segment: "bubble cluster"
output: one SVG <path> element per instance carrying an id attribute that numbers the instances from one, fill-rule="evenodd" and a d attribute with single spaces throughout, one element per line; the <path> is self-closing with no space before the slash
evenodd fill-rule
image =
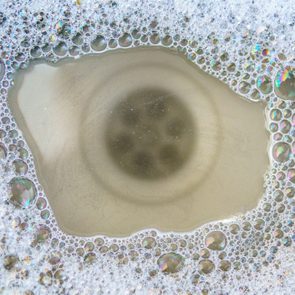
<path id="1" fill-rule="evenodd" d="M 276 1 L 263 1 L 258 6 L 252 1 L 244 1 L 238 4 L 228 1 L 225 7 L 213 0 L 198 4 L 194 1 L 91 1 L 85 0 L 67 1 L 13 1 L 2 2 L 0 13 L 0 31 L 1 35 L 0 56 L 0 190 L 0 292 L 16 292 L 26 294 L 79 294 L 201 294 L 295 294 L 294 252 L 295 186 L 295 123 L 293 46 L 295 39 L 293 27 L 292 1 L 288 1 L 277 10 Z M 63 233 L 57 223 L 42 187 L 39 183 L 32 154 L 21 132 L 16 125 L 7 103 L 8 94 L 19 71 L 26 70 L 33 60 L 55 64 L 65 58 L 77 58 L 89 54 L 99 54 L 103 52 L 141 46 L 162 46 L 186 56 L 188 60 L 225 83 L 234 91 L 250 101 L 265 103 L 266 125 L 270 137 L 269 152 L 270 166 L 264 177 L 264 194 L 256 208 L 229 220 L 212 222 L 187 233 L 160 232 L 152 229 L 147 229 L 124 238 L 103 236 L 81 237 Z M 168 116 L 163 124 L 167 138 L 175 138 L 183 135 L 184 122 Z M 147 115 L 160 122 L 166 108 L 157 105 L 147 111 Z M 128 131 L 130 120 L 136 120 L 136 112 L 121 118 Z"/>

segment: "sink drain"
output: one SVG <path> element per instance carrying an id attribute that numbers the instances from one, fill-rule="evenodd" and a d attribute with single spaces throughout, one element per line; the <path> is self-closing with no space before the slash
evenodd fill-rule
<path id="1" fill-rule="evenodd" d="M 107 148 L 112 159 L 122 170 L 134 176 L 146 179 L 156 179 L 168 176 L 181 168 L 188 159 L 191 152 L 194 139 L 193 123 L 189 112 L 179 98 L 172 94 L 164 90 L 158 89 L 141 89 L 133 92 L 126 96 L 126 98 L 118 103 L 111 112 L 105 133 Z"/>

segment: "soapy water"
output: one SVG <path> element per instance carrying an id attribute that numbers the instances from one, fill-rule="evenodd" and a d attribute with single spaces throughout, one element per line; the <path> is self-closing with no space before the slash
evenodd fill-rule
<path id="1" fill-rule="evenodd" d="M 291 1 L 278 5 L 273 1 L 263 1 L 257 4 L 247 1 L 238 4 L 228 1 L 219 5 L 214 1 L 96 1 L 77 0 L 51 3 L 51 1 L 23 1 L 3 2 L 0 11 L 0 31 L 2 37 L 0 67 L 1 95 L 0 156 L 1 160 L 0 253 L 0 290 L 5 293 L 44 294 L 260 294 L 291 294 L 295 292 L 294 256 L 295 182 L 295 144 L 294 59 L 293 6 Z M 65 234 L 59 229 L 35 171 L 33 157 L 7 105 L 8 90 L 13 86 L 14 74 L 20 70 L 25 70 L 33 59 L 55 63 L 66 57 L 77 58 L 86 54 L 96 54 L 118 48 L 127 48 L 141 46 L 161 46 L 178 50 L 202 69 L 228 84 L 232 89 L 250 101 L 265 103 L 266 127 L 270 134 L 269 155 L 271 165 L 265 175 L 265 192 L 257 207 L 241 216 L 208 224 L 188 233 L 164 233 L 151 229 L 142 231 L 126 238 L 111 238 L 103 236 L 84 238 Z"/>

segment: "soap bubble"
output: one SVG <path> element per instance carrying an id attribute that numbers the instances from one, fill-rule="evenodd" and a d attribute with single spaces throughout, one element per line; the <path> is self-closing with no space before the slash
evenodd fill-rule
<path id="1" fill-rule="evenodd" d="M 274 85 L 275 93 L 281 98 L 287 100 L 295 100 L 295 68 L 290 66 L 288 66 L 283 70 L 278 72 L 276 76 Z"/>
<path id="2" fill-rule="evenodd" d="M 199 262 L 198 269 L 201 274 L 207 274 L 211 273 L 214 269 L 215 267 L 214 263 L 210 260 L 208 259 L 204 259 Z"/>
<path id="3" fill-rule="evenodd" d="M 275 144 L 272 149 L 272 154 L 275 161 L 280 162 L 284 162 L 288 161 L 291 155 L 291 148 L 289 144 L 285 142 L 279 142 Z"/>
<path id="4" fill-rule="evenodd" d="M 28 170 L 28 168 L 27 164 L 23 161 L 19 159 L 17 161 L 16 159 L 13 163 L 14 168 L 16 173 L 19 174 L 26 174 Z"/>
<path id="5" fill-rule="evenodd" d="M 11 195 L 11 199 L 12 203 L 19 207 L 28 207 L 36 197 L 36 190 L 35 186 L 32 181 L 26 178 L 20 177 L 16 177 L 11 180 L 9 184 L 10 185 Z"/>
<path id="6" fill-rule="evenodd" d="M 206 236 L 205 243 L 208 248 L 212 250 L 223 250 L 226 246 L 227 242 L 226 237 L 224 233 L 220 231 L 213 231 Z"/>
<path id="7" fill-rule="evenodd" d="M 96 51 L 102 51 L 106 48 L 107 44 L 105 38 L 103 36 L 99 35 L 91 42 L 91 47 Z"/>
<path id="8" fill-rule="evenodd" d="M 264 75 L 258 77 L 256 83 L 258 89 L 264 94 L 269 94 L 272 90 L 272 82 L 270 78 L 268 76 Z"/>
<path id="9" fill-rule="evenodd" d="M 179 271 L 183 268 L 184 264 L 184 257 L 176 253 L 173 252 L 162 255 L 157 262 L 159 267 L 161 271 L 168 273 L 175 273 Z"/>
<path id="10" fill-rule="evenodd" d="M 154 238 L 152 237 L 147 237 L 143 239 L 142 244 L 144 248 L 148 249 L 152 249 L 156 244 L 156 242 Z"/>
<path id="11" fill-rule="evenodd" d="M 35 245 L 39 243 L 43 243 L 49 239 L 50 239 L 51 235 L 51 231 L 49 227 L 45 225 L 40 225 L 37 229 L 35 233 L 35 237 L 33 243 L 33 245 Z"/>

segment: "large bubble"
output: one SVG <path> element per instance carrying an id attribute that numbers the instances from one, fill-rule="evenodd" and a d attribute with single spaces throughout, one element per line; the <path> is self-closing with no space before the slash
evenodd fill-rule
<path id="1" fill-rule="evenodd" d="M 11 199 L 12 203 L 19 207 L 29 207 L 36 196 L 36 189 L 34 183 L 30 180 L 26 178 L 20 177 L 16 177 L 11 180 L 9 184 L 10 185 L 11 195 Z"/>
<path id="2" fill-rule="evenodd" d="M 288 66 L 283 70 L 278 72 L 275 78 L 274 88 L 276 93 L 280 98 L 288 100 L 295 100 L 295 68 L 290 66 Z"/>

